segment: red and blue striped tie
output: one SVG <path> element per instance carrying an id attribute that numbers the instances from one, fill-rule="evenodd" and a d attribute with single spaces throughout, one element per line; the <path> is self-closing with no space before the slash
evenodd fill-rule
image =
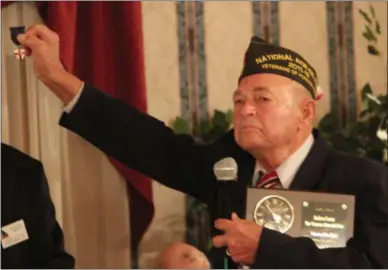
<path id="1" fill-rule="evenodd" d="M 277 174 L 276 171 L 268 172 L 270 173 L 265 174 L 261 171 L 260 170 L 259 176 L 259 180 L 257 181 L 256 188 L 282 188 L 282 186 Z"/>

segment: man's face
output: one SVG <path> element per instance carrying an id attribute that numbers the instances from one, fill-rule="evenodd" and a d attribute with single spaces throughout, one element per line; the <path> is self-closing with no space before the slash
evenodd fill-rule
<path id="1" fill-rule="evenodd" d="M 295 140 L 298 128 L 300 128 L 302 121 L 301 111 L 296 101 L 293 85 L 291 80 L 285 77 L 273 74 L 255 74 L 242 79 L 233 97 L 234 105 L 234 116 L 233 120 L 234 128 L 234 135 L 237 142 L 244 150 L 251 152 L 260 149 L 269 149 L 290 144 Z"/>

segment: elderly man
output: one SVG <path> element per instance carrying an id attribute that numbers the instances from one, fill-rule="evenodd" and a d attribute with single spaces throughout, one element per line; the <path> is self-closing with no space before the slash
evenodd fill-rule
<path id="1" fill-rule="evenodd" d="M 65 103 L 65 112 L 60 121 L 61 125 L 85 138 L 97 147 L 130 167 L 143 173 L 171 188 L 190 194 L 208 205 L 211 218 L 217 228 L 226 233 L 213 238 L 215 248 L 211 254 L 212 267 L 224 268 L 225 251 L 221 247 L 227 246 L 231 258 L 228 267 L 237 267 L 242 264 L 257 268 L 373 268 L 388 267 L 388 190 L 388 173 L 385 167 L 371 161 L 341 154 L 331 149 L 313 128 L 316 107 L 315 102 L 318 96 L 316 71 L 299 55 L 288 49 L 272 45 L 254 37 L 246 53 L 243 69 L 234 96 L 234 130 L 213 144 L 199 147 L 190 136 L 176 134 L 163 123 L 126 105 L 122 102 L 109 96 L 65 71 L 59 60 L 59 39 L 56 33 L 41 25 L 36 25 L 18 38 L 22 45 L 30 49 L 36 76 Z M 309 190 L 333 193 L 352 194 L 356 196 L 356 210 L 354 235 L 343 248 L 319 249 L 310 238 L 303 237 L 294 238 L 243 219 L 245 194 L 236 191 L 232 199 L 236 214 L 230 219 L 219 219 L 222 215 L 218 206 L 220 198 L 219 186 L 213 171 L 213 164 L 225 157 L 233 157 L 238 165 L 238 189 L 254 186 L 261 188 L 281 187 L 287 189 Z M 214 235 L 220 232 L 214 229 Z"/>
<path id="2" fill-rule="evenodd" d="M 172 244 L 162 251 L 158 258 L 158 268 L 163 269 L 210 269 L 210 265 L 208 260 L 206 256 L 200 251 L 194 247 L 187 244 L 178 242 Z"/>

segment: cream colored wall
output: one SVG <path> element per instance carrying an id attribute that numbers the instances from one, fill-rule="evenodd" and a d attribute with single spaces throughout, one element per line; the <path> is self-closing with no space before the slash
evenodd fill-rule
<path id="1" fill-rule="evenodd" d="M 370 83 L 373 90 L 377 93 L 381 94 L 386 93 L 388 88 L 387 83 L 387 75 L 388 71 L 387 66 L 387 23 L 387 14 L 388 6 L 387 2 L 379 2 L 375 1 L 371 2 L 361 1 L 356 1 L 353 3 L 354 7 L 354 39 L 355 61 L 356 85 L 359 91 L 367 81 Z M 382 53 L 380 57 L 373 57 L 368 54 L 366 48 L 367 44 L 366 40 L 362 37 L 362 33 L 365 27 L 365 22 L 361 17 L 358 10 L 360 8 L 368 12 L 370 3 L 374 7 L 377 19 L 378 19 L 382 28 L 382 33 L 379 39 L 377 47 Z"/>
<path id="2" fill-rule="evenodd" d="M 226 110 L 231 108 L 232 104 L 232 95 L 237 86 L 237 80 L 242 68 L 244 53 L 252 35 L 252 6 L 250 2 L 228 2 L 224 1 L 220 2 L 204 2 L 205 22 L 205 46 L 207 66 L 208 108 L 210 113 L 215 109 Z"/>
<path id="3" fill-rule="evenodd" d="M 324 92 L 324 98 L 317 102 L 317 117 L 320 118 L 330 110 L 329 74 L 329 62 L 327 57 L 328 49 L 326 22 L 325 2 L 303 2 L 285 1 L 280 3 L 279 12 L 280 34 L 280 39 L 281 45 L 289 48 L 301 54 L 317 71 L 319 79 L 319 83 Z"/>

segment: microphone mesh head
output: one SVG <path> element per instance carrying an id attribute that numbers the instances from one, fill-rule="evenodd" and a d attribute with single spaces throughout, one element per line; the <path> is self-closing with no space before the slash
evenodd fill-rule
<path id="1" fill-rule="evenodd" d="M 217 180 L 222 181 L 236 181 L 237 177 L 238 167 L 236 162 L 233 158 L 229 157 L 221 160 L 215 163 L 213 167 L 213 170 Z"/>

